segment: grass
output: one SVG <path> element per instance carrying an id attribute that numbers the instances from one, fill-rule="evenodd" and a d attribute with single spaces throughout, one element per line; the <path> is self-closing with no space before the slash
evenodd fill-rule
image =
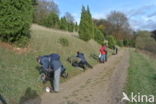
<path id="1" fill-rule="evenodd" d="M 35 57 L 39 55 L 44 55 L 52 53 L 57 53 L 61 55 L 61 59 L 66 68 L 70 75 L 70 77 L 74 76 L 81 72 L 70 65 L 66 60 L 69 56 L 71 56 L 75 55 L 77 51 L 80 51 L 84 53 L 91 64 L 95 64 L 98 62 L 89 55 L 94 54 L 98 55 L 99 53 L 98 51 L 100 47 L 96 42 L 92 40 L 88 42 L 85 42 L 77 38 L 77 35 L 73 33 L 63 32 L 61 31 L 48 29 L 37 25 L 33 25 L 31 29 L 31 32 L 32 38 L 30 41 L 30 46 L 29 44 L 30 51 L 25 53 L 20 54 L 3 47 L 0 47 L 0 94 L 8 103 L 9 104 L 17 104 L 22 101 L 29 96 L 38 96 L 42 94 L 43 92 L 44 85 L 39 81 L 39 73 L 37 69 L 38 65 L 39 66 L 36 62 Z M 59 43 L 59 38 L 63 38 L 67 40 L 68 40 L 69 44 L 70 45 L 65 47 Z"/>
<path id="2" fill-rule="evenodd" d="M 136 94 L 140 93 L 142 95 L 152 95 L 156 96 L 156 60 L 151 58 L 146 55 L 139 52 L 136 52 L 132 51 L 130 60 L 129 75 L 127 89 L 128 94 L 130 97 L 131 92 L 134 92 Z M 146 102 L 142 103 L 140 104 L 149 104 Z M 137 103 L 128 103 L 131 104 L 139 104 Z"/>

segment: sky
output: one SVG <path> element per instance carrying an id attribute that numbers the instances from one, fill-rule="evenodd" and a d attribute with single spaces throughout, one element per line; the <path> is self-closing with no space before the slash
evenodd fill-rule
<path id="1" fill-rule="evenodd" d="M 87 6 L 87 4 L 90 8 L 91 13 L 93 18 L 95 18 L 99 19 L 104 18 L 106 19 L 108 14 L 112 11 L 118 11 L 122 12 L 128 17 L 131 27 L 136 30 L 152 30 L 156 29 L 156 0 L 53 0 L 54 2 L 58 4 L 60 11 L 60 15 L 63 16 L 66 12 L 70 12 L 74 17 L 76 22 L 77 21 L 79 24 L 81 13 L 81 11 L 82 5 Z"/>

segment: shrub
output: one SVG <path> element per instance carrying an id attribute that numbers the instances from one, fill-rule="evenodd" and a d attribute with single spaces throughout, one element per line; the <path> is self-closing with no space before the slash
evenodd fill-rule
<path id="1" fill-rule="evenodd" d="M 129 45 L 129 41 L 125 39 L 124 41 L 123 39 L 123 44 L 124 46 L 128 46 Z"/>
<path id="2" fill-rule="evenodd" d="M 108 44 L 109 48 L 113 48 L 116 44 L 117 43 L 115 38 L 113 36 L 109 36 L 107 37 L 108 41 Z"/>
<path id="3" fill-rule="evenodd" d="M 123 40 L 118 40 L 117 43 L 118 46 L 123 47 L 124 45 L 123 44 Z"/>
<path id="4" fill-rule="evenodd" d="M 61 45 L 66 47 L 69 46 L 69 41 L 65 38 L 61 38 L 60 37 L 59 42 Z"/>
<path id="5" fill-rule="evenodd" d="M 20 47 L 24 47 L 28 45 L 29 39 L 28 37 L 23 37 L 25 36 L 21 37 L 17 42 L 16 40 L 15 44 Z"/>
<path id="6" fill-rule="evenodd" d="M 104 42 L 104 36 L 102 32 L 97 28 L 95 28 L 94 32 L 94 36 L 95 42 L 96 40 L 99 44 L 103 44 Z"/>
<path id="7" fill-rule="evenodd" d="M 155 39 L 151 37 L 151 33 L 149 32 L 139 32 L 139 34 L 136 39 L 136 46 L 135 44 L 136 48 L 141 49 L 142 49 L 156 53 L 156 43 Z"/>
<path id="8" fill-rule="evenodd" d="M 26 39 L 30 38 L 30 34 L 29 30 L 32 20 L 32 9 L 33 11 L 32 5 L 32 1 L 30 0 L 1 0 L 0 3 L 0 37 L 2 41 L 10 42 L 14 43 L 18 41 L 21 42 L 21 38 L 25 37 L 25 39 L 28 38 Z"/>

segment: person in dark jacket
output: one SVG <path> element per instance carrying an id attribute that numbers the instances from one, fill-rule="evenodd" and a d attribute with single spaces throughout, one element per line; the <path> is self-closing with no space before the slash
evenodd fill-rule
<path id="1" fill-rule="evenodd" d="M 83 68 L 83 69 L 87 68 L 84 66 L 90 67 L 88 68 L 93 68 L 87 61 L 85 58 L 84 54 L 79 52 L 78 50 L 77 55 L 76 57 L 80 58 L 79 66 Z"/>
<path id="2" fill-rule="evenodd" d="M 61 72 L 64 71 L 64 68 L 60 60 L 60 56 L 57 54 L 49 54 L 51 55 L 39 56 L 37 59 L 37 61 L 42 65 L 43 69 L 44 70 L 48 72 L 53 72 L 54 73 L 53 84 L 53 90 L 56 92 L 60 91 L 59 90 L 59 86 L 60 80 Z"/>

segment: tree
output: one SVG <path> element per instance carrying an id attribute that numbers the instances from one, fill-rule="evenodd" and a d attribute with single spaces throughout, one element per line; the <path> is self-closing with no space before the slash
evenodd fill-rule
<path id="1" fill-rule="evenodd" d="M 84 6 L 82 6 L 81 19 L 79 27 L 79 35 L 80 39 L 82 39 L 86 41 L 91 40 L 89 39 L 94 38 L 94 31 L 92 17 L 90 12 L 89 7 L 87 7 L 87 11 Z"/>
<path id="2" fill-rule="evenodd" d="M 141 31 L 137 32 L 136 42 L 135 47 L 136 45 L 136 48 L 140 49 L 145 50 L 156 53 L 156 43 L 155 39 L 151 37 L 152 33 L 147 31 Z"/>
<path id="3" fill-rule="evenodd" d="M 38 5 L 37 0 L 32 0 L 32 4 L 35 8 L 36 5 Z"/>
<path id="4" fill-rule="evenodd" d="M 104 36 L 102 32 L 95 26 L 94 33 L 95 31 L 94 36 L 95 42 L 96 40 L 99 44 L 103 44 L 104 42 Z"/>
<path id="5" fill-rule="evenodd" d="M 67 22 L 65 17 L 62 17 L 60 21 L 60 29 L 63 30 L 68 30 L 68 27 Z"/>
<path id="6" fill-rule="evenodd" d="M 67 22 L 68 28 L 68 29 L 69 32 L 73 32 L 74 30 L 74 23 L 70 22 L 71 23 Z"/>
<path id="7" fill-rule="evenodd" d="M 75 26 L 74 28 L 77 33 L 79 28 L 79 27 L 77 23 L 76 21 Z"/>
<path id="8" fill-rule="evenodd" d="M 47 19 L 47 17 L 50 13 L 54 13 L 58 15 L 59 15 L 59 9 L 57 4 L 52 0 L 51 1 L 45 0 L 38 0 L 37 4 L 39 4 L 35 7 L 34 18 L 34 22 L 40 24 L 42 24 L 45 19 L 46 17 Z"/>
<path id="9" fill-rule="evenodd" d="M 54 28 L 58 28 L 59 26 L 59 17 L 55 12 L 51 12 L 48 16 L 49 17 L 45 18 L 44 22 L 43 20 L 43 25 L 49 27 Z"/>
<path id="10" fill-rule="evenodd" d="M 102 31 L 105 36 L 108 35 L 112 34 L 111 30 L 112 24 L 106 20 L 104 19 L 94 19 L 94 22 L 98 28 Z"/>
<path id="11" fill-rule="evenodd" d="M 110 35 L 111 36 L 107 36 L 108 44 L 109 48 L 113 48 L 117 43 L 116 39 L 112 36 Z"/>
<path id="12" fill-rule="evenodd" d="M 67 22 L 71 23 L 75 23 L 73 22 L 75 21 L 73 15 L 72 17 L 71 13 L 67 12 L 65 13 L 65 17 L 67 21 Z"/>
<path id="13" fill-rule="evenodd" d="M 152 36 L 156 41 L 156 30 L 155 30 L 151 33 L 153 33 Z"/>
<path id="14" fill-rule="evenodd" d="M 71 32 L 73 32 L 75 27 L 74 18 L 69 12 L 66 12 L 65 16 L 61 18 L 60 23 L 60 29 L 65 30 Z"/>
<path id="15" fill-rule="evenodd" d="M 128 19 L 125 14 L 121 13 L 123 12 L 114 11 L 110 13 L 107 18 L 107 21 L 113 25 L 109 28 L 111 28 L 111 34 L 115 36 L 117 39 L 122 40 L 126 37 L 126 35 L 132 34 L 132 30 L 131 32 L 132 28 L 131 30 L 128 20 Z"/>
<path id="16" fill-rule="evenodd" d="M 74 21 L 75 21 L 73 16 L 68 12 L 66 12 L 65 16 L 67 23 L 68 27 L 68 31 L 71 32 L 75 31 L 74 30 Z"/>
<path id="17" fill-rule="evenodd" d="M 23 42 L 23 44 L 25 44 L 27 39 L 30 38 L 30 34 L 29 29 L 32 22 L 32 10 L 33 12 L 32 1 L 30 0 L 0 0 L 0 36 L 1 40 L 9 42 Z M 23 38 L 23 41 L 22 40 Z"/>

